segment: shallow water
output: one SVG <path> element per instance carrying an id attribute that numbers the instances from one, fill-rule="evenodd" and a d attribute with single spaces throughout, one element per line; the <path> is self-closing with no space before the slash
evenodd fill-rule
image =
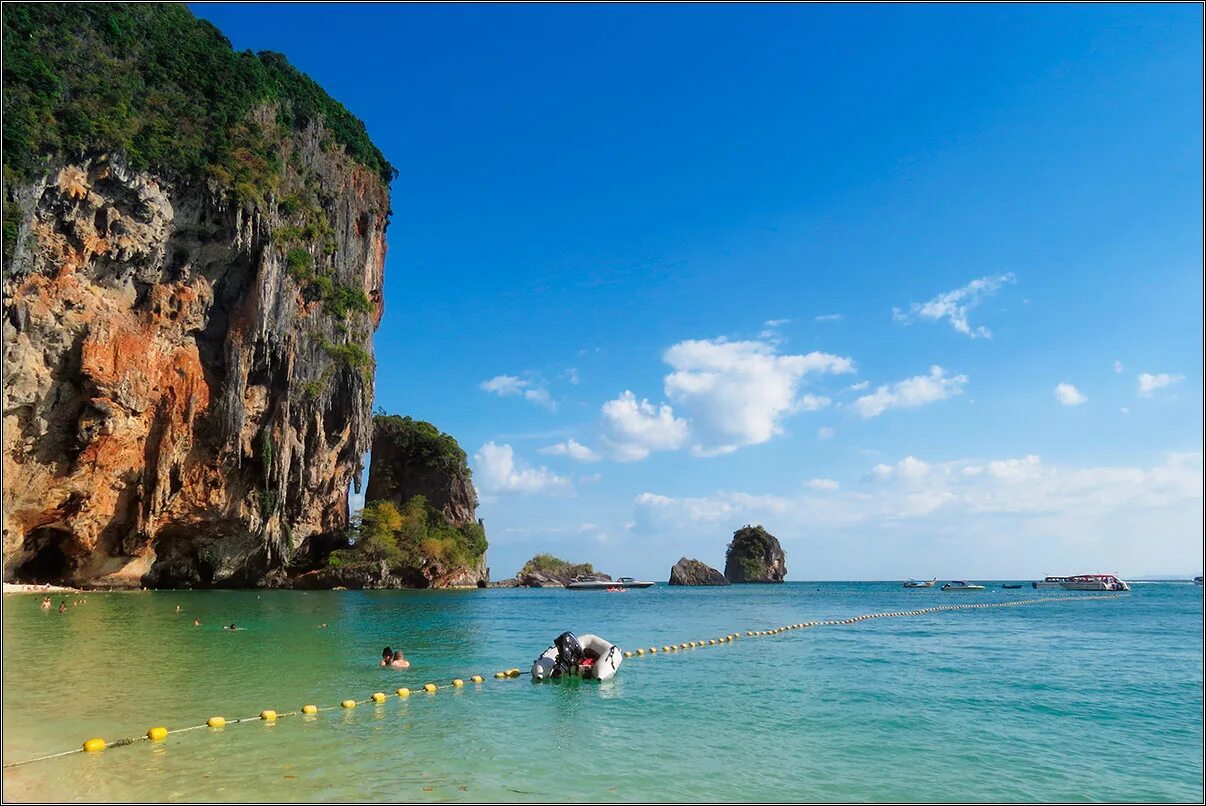
<path id="1" fill-rule="evenodd" d="M 951 612 L 797 631 L 673 654 L 629 659 L 609 683 L 496 681 L 494 671 L 529 664 L 562 629 L 597 633 L 629 648 L 695 640 L 798 622 L 947 604 L 1068 595 L 1026 590 L 952 594 L 933 589 L 905 591 L 896 583 L 791 583 L 780 586 L 654 589 L 616 594 L 546 590 L 359 592 L 226 591 L 87 594 L 87 603 L 62 613 L 40 610 L 36 594 L 4 597 L 4 763 L 74 748 L 87 738 L 139 736 L 156 724 L 178 729 L 220 714 L 230 719 L 317 705 L 482 673 L 485 683 L 345 710 L 173 734 L 163 743 L 144 742 L 4 770 L 5 799 L 122 800 L 566 800 L 1185 801 L 1203 798 L 1203 589 L 1178 583 L 1138 585 L 1124 598 Z M 411 670 L 382 670 L 375 665 L 385 643 L 404 648 Z M 246 629 L 231 634 L 219 628 L 233 620 Z"/>

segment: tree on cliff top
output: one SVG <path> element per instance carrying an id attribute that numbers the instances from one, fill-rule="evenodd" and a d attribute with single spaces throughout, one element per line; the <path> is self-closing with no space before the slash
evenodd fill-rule
<path id="1" fill-rule="evenodd" d="M 726 570 L 736 563 L 742 570 L 744 580 L 756 579 L 766 573 L 766 560 L 778 546 L 778 541 L 761 525 L 747 525 L 735 532 L 726 552 Z"/>
<path id="2" fill-rule="evenodd" d="M 447 523 L 440 512 L 429 506 L 423 496 L 414 496 L 400 508 L 388 501 L 372 501 L 361 511 L 359 524 L 353 531 L 353 544 L 350 548 L 333 552 L 327 562 L 333 567 L 383 561 L 393 570 L 404 575 L 412 575 L 433 564 L 448 568 L 473 566 L 484 555 L 488 547 L 483 528 L 475 523 L 457 527 Z"/>
<path id="3" fill-rule="evenodd" d="M 278 125 L 298 132 L 317 119 L 350 156 L 389 182 L 397 173 L 370 139 L 362 122 L 276 52 L 234 52 L 228 39 L 209 22 L 195 18 L 184 4 L 97 3 L 93 4 L 6 3 L 3 16 L 4 145 L 4 180 L 27 178 L 41 170 L 46 157 L 102 151 L 120 151 L 132 167 L 183 177 L 225 179 L 232 189 L 235 182 L 264 182 L 280 170 L 279 157 L 265 145 L 250 116 L 257 107 L 275 105 Z"/>
<path id="4" fill-rule="evenodd" d="M 516 575 L 519 576 L 534 573 L 557 577 L 570 577 L 591 574 L 595 573 L 591 563 L 573 564 L 547 553 L 536 555 L 526 562 Z"/>

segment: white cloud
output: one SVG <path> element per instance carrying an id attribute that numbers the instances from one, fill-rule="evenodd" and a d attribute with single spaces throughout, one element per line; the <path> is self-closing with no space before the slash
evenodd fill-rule
<path id="1" fill-rule="evenodd" d="M 1005 273 L 976 279 L 963 287 L 943 293 L 924 303 L 911 303 L 910 313 L 906 313 L 897 308 L 893 308 L 893 320 L 901 322 L 908 322 L 917 317 L 934 320 L 948 319 L 956 331 L 974 338 L 980 337 L 991 338 L 991 332 L 985 327 L 972 328 L 968 321 L 968 313 L 985 299 L 995 294 L 1002 286 L 1016 281 L 1013 273 Z"/>
<path id="2" fill-rule="evenodd" d="M 792 414 L 821 408 L 829 403 L 828 399 L 813 395 L 799 396 L 799 388 L 808 374 L 847 373 L 855 371 L 851 358 L 818 352 L 792 355 L 779 355 L 776 344 L 763 341 L 730 341 L 717 339 L 683 341 L 672 346 L 664 353 L 664 359 L 674 370 L 664 378 L 665 394 L 690 417 L 695 451 L 699 456 L 730 452 L 742 446 L 764 443 L 781 432 L 780 420 Z"/>
<path id="3" fill-rule="evenodd" d="M 600 457 L 594 450 L 570 438 L 565 442 L 559 443 L 540 449 L 540 453 L 547 455 L 567 456 L 578 461 L 589 462 L 599 461 Z"/>
<path id="4" fill-rule="evenodd" d="M 766 328 L 776 328 L 789 323 L 793 320 L 786 318 L 781 319 L 773 319 L 765 321 L 763 326 Z"/>
<path id="5" fill-rule="evenodd" d="M 1113 365 L 1113 371 L 1116 373 L 1121 374 L 1124 369 L 1122 363 L 1118 360 L 1114 360 Z"/>
<path id="6" fill-rule="evenodd" d="M 573 367 L 570 367 L 561 374 L 571 385 L 578 385 L 580 382 L 580 377 L 578 369 Z"/>
<path id="7" fill-rule="evenodd" d="M 1185 376 L 1164 373 L 1158 374 L 1141 373 L 1138 377 L 1138 395 L 1145 397 L 1151 397 L 1155 390 L 1172 385 L 1183 380 Z"/>
<path id="8" fill-rule="evenodd" d="M 835 429 L 831 427 L 819 427 L 817 433 L 817 438 L 824 440 L 833 438 L 836 433 Z"/>
<path id="9" fill-rule="evenodd" d="M 526 467 L 516 459 L 512 448 L 509 444 L 497 445 L 491 441 L 484 444 L 475 455 L 474 479 L 483 492 L 488 494 L 509 492 L 555 494 L 568 492 L 572 487 L 569 479 L 555 474 L 543 467 L 535 468 Z"/>
<path id="10" fill-rule="evenodd" d="M 841 313 L 836 313 L 832 314 L 820 315 L 814 317 L 814 322 L 823 323 L 840 321 L 843 318 Z"/>
<path id="11" fill-rule="evenodd" d="M 633 461 L 643 459 L 654 451 L 675 450 L 683 447 L 688 441 L 690 430 L 687 421 L 674 416 L 673 408 L 666 404 L 656 406 L 645 399 L 638 401 L 632 391 L 625 391 L 621 396 L 602 405 L 604 435 L 602 439 L 611 449 L 614 458 L 620 461 Z"/>
<path id="12" fill-rule="evenodd" d="M 1076 467 L 1045 464 L 1037 454 L 979 463 L 966 461 L 931 464 L 910 456 L 894 465 L 878 465 L 869 472 L 883 483 L 849 492 L 827 478 L 806 482 L 807 491 L 795 496 L 775 496 L 725 491 L 699 497 L 675 498 L 648 492 L 636 497 L 637 524 L 695 536 L 701 523 L 735 528 L 746 522 L 761 522 L 782 539 L 805 538 L 854 526 L 860 538 L 882 529 L 906 527 L 924 536 L 941 527 L 961 544 L 976 544 L 998 534 L 1012 546 L 1025 534 L 1076 545 L 1099 540 L 1102 529 L 1114 531 L 1127 551 L 1135 544 L 1133 529 L 1159 511 L 1189 528 L 1201 523 L 1202 460 L 1200 452 L 1166 454 L 1162 462 L 1149 467 L 1114 466 Z M 1146 543 L 1134 548 L 1137 556 L 1146 552 Z M 1200 538 L 1200 528 L 1190 532 Z"/>
<path id="13" fill-rule="evenodd" d="M 844 391 L 862 391 L 868 388 L 870 384 L 869 381 L 863 381 L 853 384 L 847 387 Z"/>
<path id="14" fill-rule="evenodd" d="M 1124 415 L 1129 415 L 1130 413 L 1130 409 L 1126 407 L 1121 407 L 1120 412 Z"/>
<path id="15" fill-rule="evenodd" d="M 891 408 L 914 408 L 961 394 L 969 378 L 965 375 L 947 376 L 946 372 L 941 366 L 933 365 L 928 375 L 919 375 L 888 385 L 881 385 L 872 394 L 860 397 L 852 404 L 856 411 L 864 418 L 876 417 Z"/>
<path id="16" fill-rule="evenodd" d="M 538 405 L 555 411 L 556 406 L 547 389 L 528 380 L 504 374 L 496 376 L 479 384 L 479 388 L 502 397 L 518 395 Z"/>
<path id="17" fill-rule="evenodd" d="M 1059 383 L 1054 390 L 1055 398 L 1064 406 L 1076 406 L 1084 403 L 1089 399 L 1073 385 L 1068 383 Z"/>

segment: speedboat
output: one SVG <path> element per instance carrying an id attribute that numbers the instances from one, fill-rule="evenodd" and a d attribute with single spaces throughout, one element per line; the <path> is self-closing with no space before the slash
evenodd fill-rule
<path id="1" fill-rule="evenodd" d="M 602 638 L 592 634 L 577 636 L 568 631 L 558 636 L 546 651 L 534 661 L 531 672 L 533 680 L 540 681 L 565 677 L 575 677 L 604 681 L 614 676 L 622 661 L 622 653 L 618 647 Z"/>
<path id="2" fill-rule="evenodd" d="M 613 581 L 604 580 L 575 578 L 567 584 L 565 588 L 576 590 L 606 590 L 615 588 L 624 589 L 653 587 L 656 583 L 649 581 L 638 581 L 631 577 L 620 577 Z"/>
<path id="3" fill-rule="evenodd" d="M 1033 582 L 1032 587 L 1036 589 L 1058 589 L 1080 591 L 1130 591 L 1130 586 L 1115 575 L 1107 574 L 1084 574 L 1072 576 L 1047 576 L 1044 580 Z"/>
<path id="4" fill-rule="evenodd" d="M 936 578 L 929 581 L 918 581 L 910 579 L 904 582 L 903 587 L 906 588 L 930 588 L 934 586 L 936 582 Z"/>
<path id="5" fill-rule="evenodd" d="M 1021 589 L 1023 586 L 1020 584 L 1002 584 L 1001 588 L 1012 590 L 1017 589 Z"/>
<path id="6" fill-rule="evenodd" d="M 1203 584 L 1203 576 L 1199 575 L 1199 576 L 1194 577 L 1193 581 L 1195 585 L 1202 586 Z"/>
<path id="7" fill-rule="evenodd" d="M 940 589 L 944 591 L 983 591 L 987 589 L 983 586 L 963 581 L 951 581 L 944 584 Z"/>

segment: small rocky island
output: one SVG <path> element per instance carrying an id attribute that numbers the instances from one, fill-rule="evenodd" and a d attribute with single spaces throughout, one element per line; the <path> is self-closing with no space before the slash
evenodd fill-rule
<path id="1" fill-rule="evenodd" d="M 760 525 L 746 525 L 735 532 L 727 550 L 724 576 L 731 583 L 783 583 L 787 572 L 785 556 L 778 540 Z"/>
<path id="2" fill-rule="evenodd" d="M 707 565 L 699 560 L 683 557 L 670 569 L 669 584 L 673 586 L 722 586 L 729 585 L 730 581 L 718 570 Z"/>
<path id="3" fill-rule="evenodd" d="M 496 583 L 498 587 L 564 587 L 576 578 L 583 580 L 612 581 L 612 577 L 607 574 L 595 571 L 591 563 L 571 563 L 549 554 L 538 554 L 526 562 L 513 578 Z"/>

